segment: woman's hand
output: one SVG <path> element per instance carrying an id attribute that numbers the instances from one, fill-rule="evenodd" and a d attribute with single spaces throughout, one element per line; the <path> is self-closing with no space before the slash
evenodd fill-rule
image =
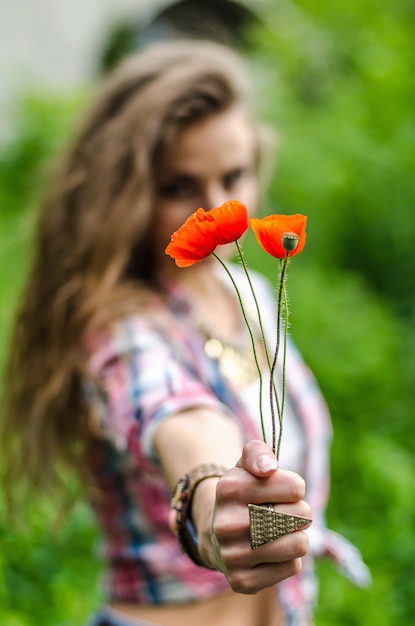
<path id="1" fill-rule="evenodd" d="M 309 548 L 307 535 L 301 531 L 292 532 L 253 550 L 251 549 L 248 504 L 274 503 L 277 511 L 305 517 L 311 517 L 309 505 L 301 499 L 305 496 L 305 482 L 297 473 L 277 469 L 277 463 L 273 454 L 266 444 L 260 441 L 252 441 L 245 445 L 242 455 L 235 467 L 230 470 L 216 483 L 216 500 L 210 527 L 207 525 L 208 517 L 202 514 L 196 522 L 200 543 L 200 553 L 205 562 L 224 573 L 235 592 L 250 594 L 275 584 L 301 570 L 301 557 L 305 555 Z M 213 488 L 212 484 L 201 485 L 196 492 L 200 505 L 194 508 L 194 514 L 200 507 L 204 499 L 209 497 L 207 490 Z"/>

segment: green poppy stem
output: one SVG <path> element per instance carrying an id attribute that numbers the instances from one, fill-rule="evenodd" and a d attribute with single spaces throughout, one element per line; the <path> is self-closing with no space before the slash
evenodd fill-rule
<path id="1" fill-rule="evenodd" d="M 244 256 L 242 249 L 237 239 L 235 242 L 238 253 L 252 294 L 256 309 L 259 327 L 266 357 L 269 372 L 271 369 L 271 361 L 267 342 L 262 320 L 260 308 Z M 273 392 L 273 397 L 270 402 L 271 416 L 272 424 L 275 425 L 275 416 L 274 400 L 279 412 L 279 400 L 275 381 L 271 378 L 274 394 Z M 260 378 L 260 402 L 262 408 L 262 378 Z M 273 440 L 275 440 L 275 433 L 273 435 Z M 266 443 L 266 438 L 263 439 Z"/>
<path id="2" fill-rule="evenodd" d="M 261 428 L 264 441 L 266 441 L 266 437 L 265 428 L 262 405 L 262 393 L 263 381 L 261 368 L 259 363 L 256 349 L 255 340 L 251 327 L 240 292 L 232 274 L 227 266 L 215 252 L 211 254 L 217 259 L 224 269 L 229 277 L 237 294 L 243 317 L 249 333 L 251 341 L 255 363 L 258 372 L 260 389 L 259 398 L 259 405 Z M 263 333 L 262 327 L 261 332 Z"/>
<path id="3" fill-rule="evenodd" d="M 273 360 L 270 372 L 270 403 L 273 399 L 273 385 L 274 377 L 280 346 L 281 322 L 282 301 L 285 288 L 285 277 L 288 260 L 288 251 L 283 260 L 280 260 L 280 265 L 281 269 L 277 303 L 277 329 L 276 346 Z M 276 430 L 275 419 L 273 419 L 272 430 L 273 430 L 272 447 L 273 452 L 276 454 L 276 458 L 279 459 L 280 448 L 281 444 L 283 425 L 283 407 L 278 405 L 277 408 L 279 424 L 279 428 L 278 445 L 276 442 Z M 283 377 L 282 384 L 283 388 L 282 392 L 285 397 L 285 372 L 283 367 Z M 285 329 L 284 336 L 284 360 L 285 362 L 286 342 Z"/>
<path id="4" fill-rule="evenodd" d="M 285 319 L 283 341 L 283 352 L 282 375 L 281 409 L 280 429 L 278 441 L 277 446 L 277 458 L 279 457 L 280 451 L 283 428 L 283 418 L 285 402 L 286 388 L 286 368 L 287 346 L 288 329 L 289 313 L 289 307 L 288 296 L 286 286 L 286 272 L 285 274 L 283 288 L 284 309 L 285 313 L 284 317 Z"/>

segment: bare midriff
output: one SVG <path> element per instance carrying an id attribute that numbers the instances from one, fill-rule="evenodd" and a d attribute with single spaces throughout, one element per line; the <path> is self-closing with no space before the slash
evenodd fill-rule
<path id="1" fill-rule="evenodd" d="M 230 591 L 200 602 L 179 606 L 175 605 L 161 606 L 145 606 L 126 603 L 112 602 L 109 607 L 128 618 L 144 621 L 160 626 L 279 626 L 282 622 L 281 613 L 277 604 L 275 588 L 267 588 L 254 595 L 248 595 L 238 594 Z"/>

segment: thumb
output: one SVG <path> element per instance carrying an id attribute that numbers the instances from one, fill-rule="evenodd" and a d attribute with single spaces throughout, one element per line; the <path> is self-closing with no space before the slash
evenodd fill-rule
<path id="1" fill-rule="evenodd" d="M 236 464 L 236 467 L 244 469 L 254 476 L 261 477 L 265 477 L 270 475 L 276 471 L 278 467 L 278 463 L 276 458 L 272 451 L 264 442 L 257 440 L 252 440 L 245 445 L 243 449 L 242 456 Z"/>

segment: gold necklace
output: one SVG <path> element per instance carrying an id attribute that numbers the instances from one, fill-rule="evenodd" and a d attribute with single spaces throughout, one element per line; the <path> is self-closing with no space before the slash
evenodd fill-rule
<path id="1" fill-rule="evenodd" d="M 258 322 L 254 320 L 249 320 L 252 336 L 248 331 L 239 309 L 239 305 L 234 294 L 220 281 L 219 285 L 227 296 L 232 298 L 232 302 L 235 306 L 240 316 L 241 329 L 239 333 L 239 340 L 232 342 L 211 331 L 207 324 L 202 321 L 199 316 L 195 316 L 193 310 L 193 321 L 198 329 L 204 335 L 204 351 L 207 356 L 216 361 L 222 375 L 236 387 L 244 387 L 249 385 L 259 378 L 258 367 L 256 363 L 252 343 L 253 336 L 257 353 L 263 354 L 264 349 Z"/>
<path id="2" fill-rule="evenodd" d="M 237 386 L 242 387 L 246 386 L 254 382 L 259 377 L 258 370 L 255 360 L 251 342 L 245 342 L 245 345 L 241 346 L 234 345 L 219 338 L 210 336 L 204 331 L 206 338 L 204 345 L 204 350 L 207 355 L 218 362 L 219 369 L 224 377 Z"/>

